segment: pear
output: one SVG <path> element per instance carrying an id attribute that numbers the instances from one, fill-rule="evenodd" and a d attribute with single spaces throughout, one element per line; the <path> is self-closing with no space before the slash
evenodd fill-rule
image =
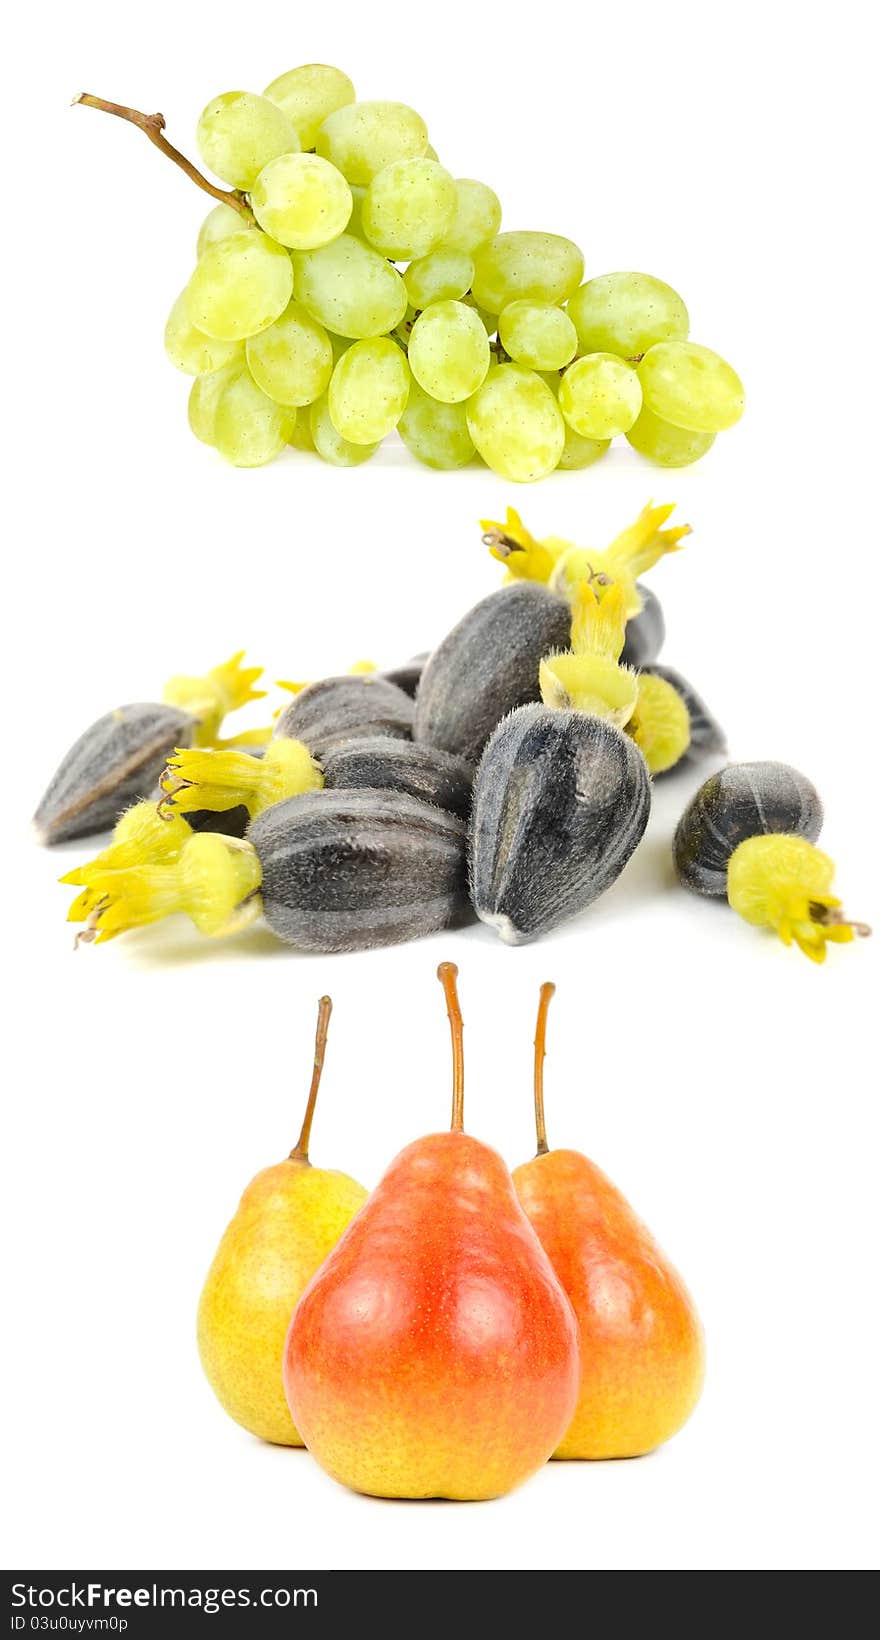
<path id="1" fill-rule="evenodd" d="M 578 1403 L 571 1425 L 554 1452 L 554 1458 L 605 1459 L 638 1456 L 653 1450 L 681 1429 L 699 1399 L 704 1375 L 703 1331 L 692 1300 L 681 1279 L 619 1191 L 591 1160 L 578 1151 L 548 1149 L 543 1106 L 543 1069 L 547 1013 L 554 986 L 542 986 L 535 1043 L 535 1109 L 538 1145 L 536 1157 L 513 1171 L 513 1179 L 520 1200 L 574 1308 L 579 1328 L 581 1373 Z"/>
<path id="2" fill-rule="evenodd" d="M 402 1151 L 305 1293 L 294 1315 L 285 1350 L 284 1379 L 293 1419 L 313 1457 L 336 1479 L 361 1493 L 394 1498 L 488 1499 L 508 1492 L 542 1466 L 563 1438 L 575 1408 L 579 1374 L 574 1314 L 515 1195 L 510 1174 L 498 1153 L 463 1132 L 462 1024 L 452 963 L 437 970 L 446 991 L 453 1045 L 454 1084 L 451 1131 L 421 1138 Z"/>
<path id="3" fill-rule="evenodd" d="M 291 1316 L 306 1286 L 367 1198 L 367 1190 L 345 1173 L 311 1166 L 308 1154 L 311 1127 L 322 1071 L 332 1001 L 327 996 L 320 999 L 312 1081 L 299 1141 L 285 1160 L 258 1173 L 245 1190 L 237 1210 L 223 1236 L 203 1288 L 198 1311 L 198 1346 L 203 1369 L 222 1406 L 237 1423 L 264 1440 L 290 1446 L 303 1446 L 285 1400 L 281 1371 L 284 1343 Z"/>

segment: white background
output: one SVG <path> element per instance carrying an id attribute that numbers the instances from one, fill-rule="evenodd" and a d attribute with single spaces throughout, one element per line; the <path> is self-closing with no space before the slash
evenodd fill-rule
<path id="1" fill-rule="evenodd" d="M 108 4 L 39 8 L 11 50 L 5 90 L 6 378 L 7 442 L 3 892 L 10 1013 L 6 1036 L 4 1452 L 14 1516 L 4 1536 L 9 1563 L 34 1567 L 864 1567 L 877 1464 L 876 945 L 832 949 L 824 971 L 674 885 L 668 839 L 695 781 L 663 782 L 646 842 L 618 885 L 583 920 L 537 946 L 509 951 L 481 929 L 371 955 L 303 960 L 259 930 L 224 948 L 178 925 L 74 955 L 58 875 L 89 847 L 48 854 L 32 843 L 26 820 L 61 753 L 89 721 L 120 701 L 154 698 L 169 672 L 208 668 L 241 644 L 275 676 L 319 676 L 367 655 L 386 665 L 430 644 L 498 580 L 475 522 L 515 501 L 534 530 L 603 545 L 652 496 L 677 500 L 694 539 L 652 577 L 668 614 L 666 659 L 689 674 L 728 726 L 732 756 L 788 759 L 814 778 L 826 802 L 825 843 L 851 914 L 876 919 L 876 401 L 868 57 L 861 5 L 646 5 L 524 13 L 480 3 L 423 18 L 408 9 L 156 3 L 138 13 Z M 401 97 L 423 110 L 443 161 L 496 186 L 507 225 L 570 233 L 585 247 L 588 273 L 643 267 L 682 289 L 696 337 L 728 355 L 746 379 L 747 418 L 690 472 L 661 474 L 623 447 L 596 469 L 516 491 L 482 469 L 432 476 L 392 444 L 375 463 L 345 473 L 292 454 L 265 471 L 237 472 L 191 438 L 186 423 L 187 384 L 164 360 L 163 319 L 187 276 L 204 201 L 135 131 L 68 102 L 80 88 L 166 114 L 170 137 L 189 149 L 203 102 L 311 59 L 339 61 L 366 96 Z M 194 1342 L 195 1303 L 216 1242 L 249 1176 L 290 1149 L 305 1092 L 316 997 L 328 988 L 337 1006 L 312 1155 L 372 1184 L 401 1144 L 447 1120 L 447 1027 L 433 969 L 442 956 L 458 960 L 467 1028 L 469 1127 L 516 1163 L 530 1153 L 530 1043 L 538 982 L 558 981 L 547 1074 L 551 1140 L 586 1148 L 625 1190 L 687 1277 L 706 1323 L 710 1367 L 703 1401 L 686 1431 L 648 1461 L 549 1467 L 513 1497 L 478 1509 L 365 1501 L 333 1485 L 306 1454 L 263 1447 L 225 1419 L 201 1375 Z"/>

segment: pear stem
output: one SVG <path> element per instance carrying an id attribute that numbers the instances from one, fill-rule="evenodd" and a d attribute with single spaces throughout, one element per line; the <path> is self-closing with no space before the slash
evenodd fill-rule
<path id="1" fill-rule="evenodd" d="M 453 1094 L 451 1132 L 463 1132 L 464 1084 L 463 1036 L 463 1022 L 457 988 L 458 967 L 453 963 L 443 962 L 438 966 L 437 975 L 444 989 L 451 1034 L 453 1066 Z"/>
<path id="2" fill-rule="evenodd" d="M 241 191 L 224 189 L 212 183 L 178 150 L 164 136 L 165 119 L 161 113 L 147 115 L 135 109 L 103 99 L 88 93 L 79 93 L 73 100 L 74 105 L 81 104 L 120 117 L 140 129 L 158 149 L 174 162 L 199 188 L 216 200 L 229 206 L 239 212 L 249 225 L 253 224 L 253 215 Z"/>
<path id="3" fill-rule="evenodd" d="M 323 1069 L 329 1022 L 332 1010 L 331 997 L 324 995 L 319 1002 L 318 1017 L 316 1031 L 312 1079 L 306 1108 L 299 1137 L 296 1146 L 289 1154 L 289 1159 L 310 1165 L 308 1151 L 313 1117 Z"/>
<path id="4" fill-rule="evenodd" d="M 546 1033 L 549 1005 L 557 987 L 551 982 L 546 982 L 541 986 L 534 1044 L 534 1105 L 538 1156 L 547 1154 L 549 1147 L 547 1142 L 544 1105 L 543 1071 L 546 1052 Z"/>

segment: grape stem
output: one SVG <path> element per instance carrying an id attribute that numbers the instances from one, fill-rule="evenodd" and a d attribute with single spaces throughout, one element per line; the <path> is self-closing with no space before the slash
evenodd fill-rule
<path id="1" fill-rule="evenodd" d="M 159 150 L 175 163 L 197 186 L 216 200 L 238 211 L 250 225 L 255 219 L 241 190 L 226 190 L 214 184 L 207 178 L 178 150 L 170 143 L 164 134 L 165 120 L 161 113 L 147 115 L 135 109 L 100 98 L 88 93 L 80 93 L 73 100 L 74 105 L 81 104 L 120 117 L 140 129 Z"/>

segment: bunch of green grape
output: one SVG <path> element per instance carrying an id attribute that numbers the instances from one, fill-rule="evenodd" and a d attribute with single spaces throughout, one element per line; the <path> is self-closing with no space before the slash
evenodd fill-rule
<path id="1" fill-rule="evenodd" d="M 341 467 L 364 463 L 395 428 L 413 457 L 436 470 L 462 467 L 478 457 L 506 480 L 529 481 L 595 463 L 618 435 L 660 466 L 682 467 L 698 459 L 742 415 L 744 396 L 738 374 L 716 353 L 688 340 L 689 318 L 683 299 L 667 284 L 647 274 L 621 271 L 583 281 L 584 256 L 571 239 L 538 231 L 500 233 L 501 204 L 483 182 L 454 178 L 437 159 L 421 115 L 401 102 L 357 102 L 351 79 L 330 65 L 304 65 L 271 82 L 263 95 L 234 91 L 211 100 L 200 117 L 197 138 L 202 160 L 235 193 L 209 213 L 199 234 L 195 272 L 171 311 L 164 341 L 173 364 L 195 378 L 188 412 L 193 433 L 238 466 L 261 466 L 291 445 Z"/>

